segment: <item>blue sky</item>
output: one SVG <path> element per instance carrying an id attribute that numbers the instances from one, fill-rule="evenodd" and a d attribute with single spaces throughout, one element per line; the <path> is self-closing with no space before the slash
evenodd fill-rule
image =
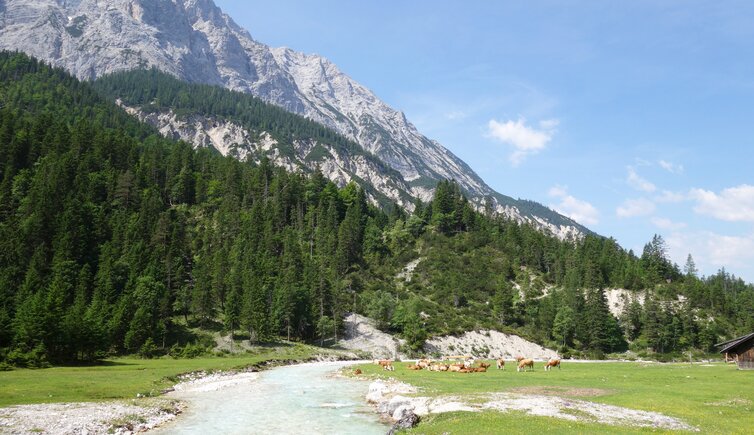
<path id="1" fill-rule="evenodd" d="M 627 2 L 574 1 L 452 2 L 434 1 L 247 1 L 219 0 L 215 2 L 260 42 L 326 56 L 344 71 L 408 117 L 427 136 L 437 140 L 467 162 L 490 186 L 507 195 L 535 200 L 573 217 L 600 234 L 614 237 L 625 247 L 639 252 L 655 232 L 665 237 L 671 259 L 682 265 L 690 252 L 702 273 L 711 274 L 721 268 L 754 282 L 754 2 L 637 1 Z"/>

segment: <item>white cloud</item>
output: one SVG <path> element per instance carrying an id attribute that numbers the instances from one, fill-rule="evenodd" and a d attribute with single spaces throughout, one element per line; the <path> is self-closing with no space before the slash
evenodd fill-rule
<path id="1" fill-rule="evenodd" d="M 551 131 L 558 127 L 560 123 L 561 122 L 557 119 L 550 119 L 546 120 L 543 120 L 539 122 L 540 128 L 545 129 L 543 130 Z"/>
<path id="2" fill-rule="evenodd" d="M 550 207 L 560 213 L 584 225 L 595 225 L 599 223 L 599 211 L 593 205 L 586 201 L 580 200 L 569 194 L 566 186 L 554 186 L 548 192 L 549 196 L 560 199 L 559 204 L 553 205 L 551 203 Z"/>
<path id="3" fill-rule="evenodd" d="M 665 218 L 658 217 L 654 217 L 650 220 L 652 224 L 661 229 L 675 231 L 685 228 L 688 224 L 681 222 L 675 222 L 669 219 Z"/>
<path id="4" fill-rule="evenodd" d="M 674 163 L 663 160 L 659 160 L 658 164 L 664 169 L 669 172 L 675 174 L 679 174 L 683 173 L 684 169 L 683 165 L 679 164 L 674 164 Z"/>
<path id="5" fill-rule="evenodd" d="M 626 199 L 616 210 L 616 214 L 618 217 L 625 218 L 651 215 L 655 209 L 655 203 L 644 198 L 640 198 L 638 199 Z"/>
<path id="6" fill-rule="evenodd" d="M 628 166 L 627 169 L 628 170 L 627 183 L 633 188 L 640 191 L 649 192 L 653 192 L 656 190 L 656 186 L 652 183 L 638 175 L 636 171 L 633 166 Z"/>
<path id="7" fill-rule="evenodd" d="M 462 120 L 468 118 L 469 114 L 462 110 L 451 110 L 453 111 L 446 112 L 444 116 L 447 120 L 453 121 Z"/>
<path id="8" fill-rule="evenodd" d="M 683 193 L 669 191 L 664 189 L 661 194 L 654 197 L 654 201 L 661 203 L 677 203 L 682 202 L 688 199 L 688 195 Z"/>
<path id="9" fill-rule="evenodd" d="M 708 231 L 702 231 L 691 233 L 684 233 L 676 232 L 665 238 L 671 259 L 677 263 L 682 264 L 690 252 L 698 266 L 708 274 L 713 272 L 722 267 L 739 269 L 738 274 L 747 275 L 744 279 L 753 280 L 751 265 L 754 260 L 754 234 L 738 236 L 723 235 Z M 735 273 L 732 269 L 728 271 Z"/>
<path id="10" fill-rule="evenodd" d="M 702 189 L 692 189 L 689 194 L 690 198 L 696 201 L 696 205 L 693 210 L 700 214 L 714 217 L 714 218 L 726 221 L 739 221 L 754 222 L 754 186 L 745 184 L 725 189 L 718 194 L 714 192 Z"/>
<path id="11" fill-rule="evenodd" d="M 515 166 L 519 165 L 527 156 L 537 153 L 544 149 L 551 140 L 559 121 L 554 119 L 541 121 L 539 124 L 540 130 L 527 126 L 525 119 L 521 118 L 517 121 L 509 120 L 505 122 L 499 122 L 493 119 L 488 122 L 488 136 L 489 136 L 503 143 L 513 146 L 514 150 L 509 157 L 511 163 Z"/>

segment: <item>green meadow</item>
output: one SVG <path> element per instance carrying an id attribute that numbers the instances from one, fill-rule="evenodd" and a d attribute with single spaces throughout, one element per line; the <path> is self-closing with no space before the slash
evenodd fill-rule
<path id="1" fill-rule="evenodd" d="M 268 361 L 305 360 L 327 351 L 321 348 L 295 344 L 257 348 L 255 352 L 221 357 L 215 356 L 190 359 L 174 359 L 170 358 L 148 359 L 120 358 L 104 361 L 101 365 L 70 367 L 57 367 L 42 369 L 22 369 L 0 372 L 0 407 L 18 404 L 90 401 L 98 401 L 114 399 L 134 398 L 139 394 L 149 396 L 154 395 L 176 383 L 176 376 L 183 373 L 205 370 L 211 371 L 237 369 L 259 364 Z"/>
<path id="2" fill-rule="evenodd" d="M 507 367 L 506 371 L 495 370 L 494 366 L 486 373 L 458 373 L 419 371 L 409 371 L 404 363 L 397 363 L 395 372 L 385 372 L 375 365 L 359 366 L 366 376 L 389 377 L 409 383 L 419 388 L 419 395 L 429 396 L 450 395 L 459 396 L 488 392 L 514 392 L 552 395 L 660 413 L 677 418 L 700 429 L 701 433 L 750 433 L 754 423 L 754 371 L 739 371 L 733 366 L 720 363 L 711 364 L 616 363 L 582 363 L 565 361 L 561 370 L 544 371 L 540 362 L 533 372 L 516 372 L 515 367 Z M 484 412 L 480 413 L 457 412 L 426 417 L 411 433 L 428 434 L 500 433 L 542 431 L 556 431 L 566 433 L 620 433 L 663 432 L 657 429 L 602 425 L 589 422 L 575 422 L 554 418 L 530 416 L 522 413 Z"/>

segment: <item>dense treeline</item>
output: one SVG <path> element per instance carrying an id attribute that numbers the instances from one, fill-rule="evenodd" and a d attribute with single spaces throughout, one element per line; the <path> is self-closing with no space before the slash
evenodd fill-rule
<path id="1" fill-rule="evenodd" d="M 622 249 L 614 240 L 590 235 L 579 241 L 561 241 L 525 225 L 476 213 L 453 182 L 440 182 L 432 203 L 419 205 L 411 216 L 394 206 L 385 212 L 368 204 L 363 190 L 354 184 L 339 189 L 317 172 L 307 175 L 287 173 L 263 160 L 258 164 L 227 158 L 206 149 L 195 150 L 185 143 L 166 140 L 132 119 L 85 83 L 19 54 L 2 53 L 0 63 L 0 359 L 19 366 L 93 359 L 116 353 L 158 353 L 195 340 L 194 330 L 219 328 L 257 342 L 282 338 L 322 342 L 337 336 L 344 313 L 354 310 L 373 316 L 382 326 L 407 338 L 409 347 L 417 349 L 428 335 L 485 327 L 517 331 L 546 344 L 582 351 L 614 351 L 631 345 L 666 352 L 709 347 L 720 337 L 754 328 L 754 288 L 722 271 L 709 278 L 697 278 L 691 259 L 683 271 L 667 260 L 662 239 L 657 235 L 639 257 Z M 635 294 L 618 320 L 610 314 L 603 288 L 624 287 Z M 408 262 L 419 263 L 410 282 L 397 277 Z"/>

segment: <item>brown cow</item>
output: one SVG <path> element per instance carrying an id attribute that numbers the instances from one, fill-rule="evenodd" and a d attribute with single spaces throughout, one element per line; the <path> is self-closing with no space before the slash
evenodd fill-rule
<path id="1" fill-rule="evenodd" d="M 505 370 L 505 362 L 504 358 L 499 358 L 497 361 L 497 369 L 501 370 L 499 369 Z"/>
<path id="2" fill-rule="evenodd" d="M 488 368 L 492 365 L 489 363 L 482 362 L 480 361 L 479 363 L 479 367 L 487 369 Z"/>
<path id="3" fill-rule="evenodd" d="M 427 368 L 431 365 L 431 361 L 427 359 L 420 359 L 422 360 L 418 360 L 416 365 L 417 365 L 422 368 Z"/>
<path id="4" fill-rule="evenodd" d="M 481 366 L 483 367 L 478 367 L 474 368 L 474 371 L 477 372 L 485 372 L 487 371 L 487 367 Z"/>
<path id="5" fill-rule="evenodd" d="M 418 365 L 411 364 L 406 367 L 410 370 L 422 370 L 422 367 Z"/>
<path id="6" fill-rule="evenodd" d="M 517 371 L 526 371 L 527 366 L 529 369 L 530 367 L 530 371 L 534 371 L 533 370 L 534 361 L 531 359 L 522 359 L 519 363 L 517 369 Z"/>
<path id="7" fill-rule="evenodd" d="M 519 363 L 521 363 L 519 362 L 523 360 L 526 358 L 520 355 L 519 355 L 515 357 L 516 362 Z"/>
<path id="8" fill-rule="evenodd" d="M 448 371 L 449 369 L 449 365 L 445 364 L 440 364 L 438 370 L 439 371 Z"/>
<path id="9" fill-rule="evenodd" d="M 550 370 L 554 367 L 558 367 L 558 369 L 560 369 L 561 361 L 559 358 L 552 358 L 545 364 L 544 368 L 545 372 Z"/>
<path id="10" fill-rule="evenodd" d="M 392 360 L 378 360 L 377 363 L 378 365 L 382 366 L 382 367 L 384 371 L 394 371 L 395 369 L 393 365 L 392 364 Z"/>
<path id="11" fill-rule="evenodd" d="M 355 368 L 354 375 L 360 375 L 362 374 L 362 370 L 358 368 L 356 370 Z"/>
<path id="12" fill-rule="evenodd" d="M 459 372 L 463 369 L 463 365 L 459 365 L 453 364 L 448 367 L 448 371 L 453 372 Z"/>

